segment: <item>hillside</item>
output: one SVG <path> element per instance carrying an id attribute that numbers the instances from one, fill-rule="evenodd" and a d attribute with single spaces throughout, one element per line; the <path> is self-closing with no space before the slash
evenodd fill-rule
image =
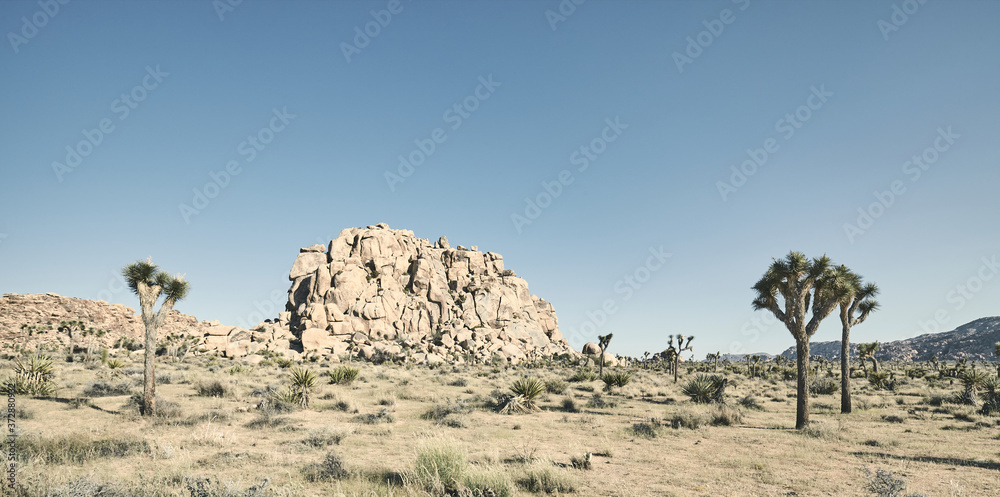
<path id="1" fill-rule="evenodd" d="M 880 343 L 880 348 L 875 357 L 882 360 L 925 361 L 936 355 L 940 360 L 956 360 L 964 358 L 971 360 L 997 360 L 994 355 L 995 343 L 1000 342 L 1000 317 L 984 317 L 962 325 L 951 331 L 919 335 L 909 339 Z M 839 358 L 841 345 L 839 341 L 812 342 L 810 349 L 810 354 L 833 358 Z M 859 338 L 851 340 L 851 357 L 857 357 L 857 343 L 872 341 L 877 338 L 860 334 Z M 790 347 L 780 355 L 788 358 L 795 359 L 795 347 Z"/>

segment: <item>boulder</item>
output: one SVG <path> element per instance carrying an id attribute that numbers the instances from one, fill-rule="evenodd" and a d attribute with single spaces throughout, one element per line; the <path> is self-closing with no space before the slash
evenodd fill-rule
<path id="1" fill-rule="evenodd" d="M 601 354 L 601 350 L 598 344 L 591 342 L 587 342 L 582 349 L 582 353 L 586 355 L 597 355 Z"/>

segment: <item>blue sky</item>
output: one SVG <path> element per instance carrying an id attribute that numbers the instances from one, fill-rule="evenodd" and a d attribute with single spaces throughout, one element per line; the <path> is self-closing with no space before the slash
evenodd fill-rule
<path id="1" fill-rule="evenodd" d="M 169 272 L 186 273 L 193 291 L 177 308 L 200 318 L 244 325 L 277 294 L 283 300 L 297 248 L 333 238 L 344 228 L 385 222 L 423 236 L 500 253 L 536 294 L 554 303 L 563 332 L 577 348 L 600 333 L 615 332 L 612 352 L 634 355 L 664 349 L 670 333 L 695 334 L 694 353 L 780 351 L 795 343 L 784 327 L 751 308 L 751 287 L 772 260 L 794 250 L 846 264 L 880 286 L 883 308 L 852 333 L 854 340 L 895 340 L 1000 314 L 996 201 L 1000 175 L 1000 63 L 997 2 L 584 1 L 341 1 L 287 2 L 246 0 L 227 10 L 225 1 L 123 2 L 74 0 L 66 4 L 11 0 L 0 3 L 1 46 L 0 121 L 0 291 L 46 293 L 138 304 L 114 277 L 125 263 L 149 256 Z M 839 339 L 839 321 L 829 317 L 813 340 Z M 424 160 L 402 177 L 399 156 Z M 195 203 L 195 189 L 214 198 Z M 661 265 L 650 251 L 670 254 Z"/>

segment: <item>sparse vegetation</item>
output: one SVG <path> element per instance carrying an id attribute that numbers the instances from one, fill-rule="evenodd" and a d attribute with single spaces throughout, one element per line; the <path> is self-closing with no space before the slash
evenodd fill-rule
<path id="1" fill-rule="evenodd" d="M 328 374 L 333 384 L 346 385 L 351 383 L 356 380 L 360 372 L 358 368 L 347 366 L 341 366 L 331 370 Z"/>

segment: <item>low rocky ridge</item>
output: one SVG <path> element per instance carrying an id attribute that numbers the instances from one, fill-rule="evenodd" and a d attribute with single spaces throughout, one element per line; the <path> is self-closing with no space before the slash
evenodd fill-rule
<path id="1" fill-rule="evenodd" d="M 952 331 L 920 335 L 909 339 L 880 343 L 875 357 L 880 360 L 925 361 L 936 355 L 941 360 L 956 360 L 960 359 L 993 361 L 998 359 L 994 354 L 996 342 L 1000 342 L 1000 317 L 984 317 L 960 326 Z M 810 354 L 839 359 L 841 342 L 837 341 L 815 342 L 810 344 Z M 857 357 L 858 343 L 874 341 L 876 339 L 861 333 L 851 335 L 855 337 L 850 345 L 851 357 Z M 783 357 L 794 359 L 796 355 L 794 346 L 781 353 Z"/>
<path id="2" fill-rule="evenodd" d="M 197 319 L 173 310 L 158 333 L 159 344 L 176 344 L 194 352 L 216 353 L 229 357 L 250 357 L 252 363 L 263 358 L 255 353 L 264 349 L 294 359 L 315 356 L 335 362 L 346 353 L 369 360 L 411 360 L 418 363 L 484 361 L 499 357 L 511 362 L 563 354 L 577 354 L 561 336 L 553 305 L 528 292 L 528 283 L 504 267 L 502 255 L 459 246 L 452 249 L 444 236 L 433 244 L 407 230 L 393 230 L 383 225 L 345 229 L 328 246 L 316 245 L 301 249 L 290 271 L 291 286 L 285 311 L 250 330 Z M 71 339 L 79 346 L 111 347 L 123 338 L 142 346 L 144 328 L 134 309 L 120 304 L 51 295 L 4 294 L 0 301 L 0 337 L 5 345 L 33 349 L 43 344 L 48 348 L 68 347 Z M 57 330 L 61 321 L 81 321 L 94 331 L 77 332 L 75 338 Z"/>

